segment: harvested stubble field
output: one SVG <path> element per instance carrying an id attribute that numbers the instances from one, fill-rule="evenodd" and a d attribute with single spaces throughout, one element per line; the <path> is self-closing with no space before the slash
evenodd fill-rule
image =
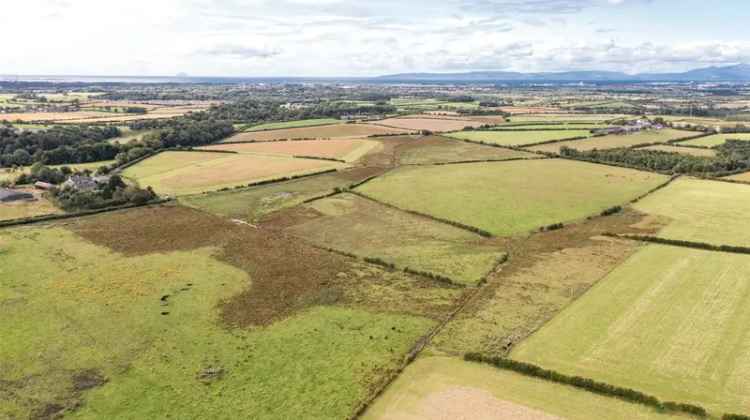
<path id="1" fill-rule="evenodd" d="M 361 257 L 379 258 L 398 267 L 436 274 L 464 285 L 475 285 L 496 266 L 501 257 L 505 255 L 502 249 L 477 235 L 455 227 L 393 209 L 351 194 L 343 194 L 314 202 L 292 211 L 293 215 L 280 213 L 281 224 L 289 224 L 285 231 L 321 246 L 354 254 Z"/>
<path id="2" fill-rule="evenodd" d="M 172 206 L 106 214 L 46 228 L 14 229 L 0 231 L 0 303 L 11 310 L 0 319 L 0 333 L 6 340 L 0 350 L 4 368 L 0 373 L 0 416 L 12 418 L 54 417 L 63 412 L 74 418 L 111 418 L 126 415 L 141 418 L 219 418 L 341 418 L 349 416 L 360 401 L 398 363 L 411 345 L 453 307 L 458 291 L 398 273 L 390 273 L 315 249 L 276 233 L 236 225 L 198 211 Z M 320 404 L 320 395 L 326 395 L 326 404 Z"/>
<path id="3" fill-rule="evenodd" d="M 750 221 L 750 186 L 746 185 L 684 178 L 678 180 L 634 205 L 637 210 L 665 219 L 669 223 L 658 233 L 660 237 L 721 245 L 750 246 L 750 233 L 747 228 Z"/>
<path id="4" fill-rule="evenodd" d="M 656 145 L 642 148 L 644 150 L 659 151 L 671 153 L 676 153 L 693 156 L 704 157 L 716 157 L 717 155 L 715 150 L 691 147 L 681 147 L 678 145 Z"/>
<path id="5" fill-rule="evenodd" d="M 598 213 L 607 208 L 621 204 L 667 181 L 666 176 L 616 167 L 553 159 L 435 166 L 401 167 L 360 187 L 359 191 L 369 196 L 395 206 L 480 228 L 501 236 L 523 233 L 554 223 L 576 220 Z"/>
<path id="6" fill-rule="evenodd" d="M 718 134 L 701 138 L 678 143 L 679 144 L 698 146 L 713 147 L 719 146 L 725 143 L 728 139 L 737 140 L 741 140 L 750 141 L 750 133 L 727 133 L 723 134 Z"/>
<path id="7" fill-rule="evenodd" d="M 321 118 L 319 119 L 311 119 L 291 121 L 268 123 L 251 126 L 244 129 L 243 131 L 249 132 L 258 131 L 280 129 L 295 128 L 337 124 L 341 122 L 340 120 L 331 118 Z"/>
<path id="8" fill-rule="evenodd" d="M 165 152 L 145 160 L 125 170 L 122 175 L 136 182 L 143 187 L 151 186 L 154 190 L 161 194 L 178 195 L 193 194 L 238 186 L 269 179 L 317 172 L 345 167 L 342 163 L 319 160 L 226 153 L 204 152 Z"/>
<path id="9" fill-rule="evenodd" d="M 560 140 L 581 137 L 588 137 L 592 135 L 590 130 L 566 130 L 515 131 L 486 130 L 478 131 L 466 131 L 451 133 L 446 136 L 458 139 L 495 144 L 505 146 L 524 146 L 556 140 Z"/>
<path id="10" fill-rule="evenodd" d="M 671 129 L 664 129 L 660 130 L 648 130 L 633 134 L 621 135 L 611 135 L 567 142 L 562 142 L 531 147 L 528 150 L 553 153 L 558 153 L 562 147 L 568 147 L 582 151 L 586 151 L 596 149 L 604 149 L 623 148 L 652 143 L 666 143 L 670 141 L 694 136 L 700 133 Z"/>
<path id="11" fill-rule="evenodd" d="M 0 221 L 52 214 L 63 212 L 55 206 L 43 196 L 41 192 L 30 188 L 22 188 L 21 191 L 32 193 L 35 198 L 33 201 L 26 201 L 26 200 L 8 203 L 0 203 Z"/>
<path id="12" fill-rule="evenodd" d="M 240 133 L 225 140 L 225 142 L 264 141 L 298 139 L 322 139 L 345 138 L 359 138 L 377 135 L 385 135 L 405 133 L 408 131 L 406 130 L 385 127 L 371 124 L 337 124 L 331 125 L 273 130 L 249 132 Z"/>
<path id="13" fill-rule="evenodd" d="M 352 162 L 357 160 L 367 153 L 380 146 L 379 142 L 368 140 L 309 140 L 307 141 L 288 141 L 253 143 L 219 144 L 198 148 L 204 150 L 234 151 L 240 153 L 247 153 L 268 154 L 286 156 L 308 156 L 337 159 Z"/>
<path id="14" fill-rule="evenodd" d="M 750 316 L 750 256 L 657 245 L 647 245 L 514 350 L 511 354 L 513 358 L 543 366 L 563 373 L 582 376 L 643 391 L 661 399 L 699 404 L 715 414 L 730 412 L 746 412 L 750 402 L 750 336 L 747 332 Z"/>
<path id="15" fill-rule="evenodd" d="M 352 169 L 308 177 L 276 184 L 259 186 L 229 191 L 180 197 L 180 203 L 228 218 L 241 220 L 253 223 L 257 222 L 266 215 L 279 210 L 298 205 L 306 200 L 332 193 L 337 188 L 344 188 L 361 181 L 371 176 L 379 174 L 381 170 L 373 168 L 354 168 Z"/>
<path id="16" fill-rule="evenodd" d="M 528 237 L 506 240 L 502 247 L 512 256 L 496 273 L 488 277 L 488 283 L 468 306 L 444 327 L 431 343 L 430 353 L 460 357 L 469 352 L 480 352 L 487 355 L 504 357 L 515 346 L 547 322 L 566 306 L 579 297 L 621 263 L 638 248 L 638 242 L 614 239 L 602 236 L 604 232 L 639 234 L 652 234 L 659 226 L 658 222 L 636 212 L 627 210 L 615 215 L 593 219 L 583 223 L 568 226 L 558 230 L 536 233 Z"/>
<path id="17" fill-rule="evenodd" d="M 484 124 L 483 122 L 471 120 L 460 120 L 452 118 L 433 118 L 406 117 L 402 118 L 391 118 L 374 122 L 373 124 L 388 127 L 393 127 L 410 131 L 417 131 L 426 130 L 434 132 L 445 132 L 461 130 L 467 127 L 478 127 Z"/>
<path id="18" fill-rule="evenodd" d="M 639 405 L 597 395 L 568 386 L 556 384 L 497 369 L 490 366 L 477 364 L 450 357 L 424 357 L 418 359 L 405 370 L 363 416 L 363 420 L 414 420 L 495 419 L 556 420 L 564 418 L 574 420 L 608 419 L 617 420 L 648 419 L 670 419 L 687 418 L 664 414 Z"/>
<path id="19" fill-rule="evenodd" d="M 400 164 L 416 165 L 457 162 L 477 160 L 501 160 L 539 157 L 534 154 L 520 151 L 484 146 L 437 136 L 426 136 L 403 146 L 400 150 Z"/>

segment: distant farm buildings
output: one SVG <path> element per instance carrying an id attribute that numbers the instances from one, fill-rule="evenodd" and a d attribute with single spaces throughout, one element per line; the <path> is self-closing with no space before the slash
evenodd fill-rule
<path id="1" fill-rule="evenodd" d="M 664 128 L 664 126 L 660 124 L 654 124 L 648 120 L 635 120 L 627 123 L 621 126 L 609 127 L 600 129 L 596 129 L 592 131 L 594 135 L 624 135 L 636 133 L 641 131 L 653 129 L 654 130 L 660 130 Z"/>
<path id="2" fill-rule="evenodd" d="M 33 200 L 34 198 L 33 194 L 27 192 L 16 190 L 4 188 L 0 188 L 0 203 L 7 203 L 25 200 Z"/>

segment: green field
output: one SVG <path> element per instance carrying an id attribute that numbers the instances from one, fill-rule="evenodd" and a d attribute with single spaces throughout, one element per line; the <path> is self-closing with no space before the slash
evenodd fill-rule
<path id="1" fill-rule="evenodd" d="M 607 208 L 624 203 L 666 181 L 666 176 L 632 170 L 563 160 L 526 160 L 506 162 L 466 164 L 432 167 L 401 167 L 360 187 L 361 192 L 392 205 L 485 229 L 497 235 L 509 235 L 522 233 L 550 224 L 575 220 L 598 213 Z"/>
<path id="2" fill-rule="evenodd" d="M 340 124 L 341 120 L 330 118 L 322 118 L 318 119 L 311 119 L 291 121 L 260 124 L 258 125 L 247 126 L 241 131 L 257 131 L 292 128 L 309 127 L 323 125 Z"/>
<path id="3" fill-rule="evenodd" d="M 737 184 L 691 179 L 680 179 L 665 188 L 637 203 L 634 207 L 639 211 L 665 218 L 670 223 L 659 232 L 659 236 L 672 239 L 677 239 L 722 245 L 750 246 L 750 235 L 745 228 L 750 221 L 750 186 Z"/>
<path id="4" fill-rule="evenodd" d="M 486 365 L 476 364 L 453 358 L 441 357 L 419 358 L 409 366 L 364 415 L 363 420 L 420 419 L 528 419 L 550 420 L 562 418 L 574 420 L 606 419 L 613 420 L 687 418 L 663 414 L 640 405 L 600 396 L 570 387 L 523 376 Z"/>
<path id="5" fill-rule="evenodd" d="M 713 147 L 719 146 L 725 143 L 728 139 L 737 140 L 745 140 L 750 141 L 750 133 L 737 133 L 735 134 L 730 133 L 726 134 L 718 134 L 710 136 L 678 143 L 681 144 L 698 146 Z"/>
<path id="6" fill-rule="evenodd" d="M 531 130 L 535 129 L 544 130 L 589 130 L 605 128 L 608 126 L 604 124 L 568 123 L 558 124 L 554 123 L 550 124 L 537 124 L 515 123 L 505 124 L 492 128 L 493 131 Z"/>
<path id="7" fill-rule="evenodd" d="M 511 357 L 573 375 L 578 375 L 643 391 L 661 399 L 699 404 L 716 414 L 728 412 L 747 413 L 750 402 L 750 338 L 747 327 L 750 322 L 750 256 L 684 248 L 649 245 L 634 255 L 512 352 Z"/>
<path id="8" fill-rule="evenodd" d="M 306 207 L 318 215 L 306 217 L 302 223 L 289 228 L 289 232 L 322 246 L 328 247 L 360 256 L 380 258 L 401 268 L 407 267 L 440 275 L 461 284 L 474 285 L 495 267 L 500 258 L 505 255 L 497 246 L 483 245 L 479 236 L 458 228 L 390 208 L 350 194 L 344 194 L 310 203 Z"/>
<path id="9" fill-rule="evenodd" d="M 163 152 L 126 169 L 122 175 L 143 187 L 151 186 L 157 193 L 173 195 L 188 195 L 234 187 L 265 180 L 306 174 L 346 167 L 341 163 L 319 160 L 226 153 L 200 152 Z"/>
<path id="10" fill-rule="evenodd" d="M 0 334 L 4 339 L 0 351 L 0 418 L 46 418 L 67 409 L 71 418 L 306 418 L 323 419 L 347 417 L 386 371 L 398 363 L 405 352 L 436 321 L 422 317 L 364 310 L 361 305 L 311 306 L 265 327 L 227 328 L 220 316 L 220 305 L 242 293 L 259 293 L 262 279 L 224 261 L 228 250 L 212 245 L 207 235 L 190 232 L 209 221 L 223 232 L 218 244 L 232 238 L 226 231 L 242 229 L 223 225 L 196 213 L 181 227 L 178 214 L 165 209 L 148 218 L 150 209 L 88 219 L 94 226 L 78 228 L 95 235 L 95 241 L 112 241 L 119 251 L 95 244 L 64 228 L 18 229 L 0 231 L 0 306 L 8 310 L 0 318 Z M 125 220 L 160 221 L 162 230 L 142 236 L 146 230 Z M 120 230 L 119 236 L 110 236 L 110 229 Z M 315 271 L 315 262 L 302 265 Z M 381 281 L 380 294 L 388 290 Z M 217 230 L 205 225 L 207 233 Z"/>
<path id="11" fill-rule="evenodd" d="M 590 137 L 592 133 L 588 130 L 551 130 L 529 131 L 496 131 L 498 130 L 486 131 L 465 131 L 450 133 L 446 136 L 458 139 L 502 145 L 503 146 L 525 146 L 555 140 L 560 140 L 581 137 Z"/>
<path id="12" fill-rule="evenodd" d="M 661 130 L 647 130 L 632 134 L 620 135 L 610 135 L 581 140 L 542 145 L 531 147 L 528 150 L 554 153 L 558 153 L 562 147 L 568 147 L 582 151 L 586 151 L 596 149 L 604 149 L 623 148 L 646 144 L 657 143 L 666 143 L 673 140 L 690 137 L 697 134 L 693 132 L 670 129 L 663 129 Z"/>
<path id="13" fill-rule="evenodd" d="M 509 122 L 512 123 L 525 122 L 530 123 L 561 122 L 583 122 L 595 124 L 626 117 L 632 117 L 620 114 L 518 114 L 510 117 Z"/>
<path id="14" fill-rule="evenodd" d="M 367 177 L 367 173 L 359 171 L 351 171 L 319 175 L 277 184 L 260 186 L 230 191 L 201 195 L 181 196 L 180 201 L 186 205 L 229 218 L 242 220 L 250 222 L 256 222 L 266 215 L 275 211 L 301 204 L 305 200 L 331 193 L 336 188 L 347 187 L 352 184 Z"/>
<path id="15" fill-rule="evenodd" d="M 418 165 L 478 160 L 499 160 L 538 157 L 530 153 L 500 148 L 490 147 L 439 137 L 428 137 L 419 139 L 408 148 L 402 149 L 399 159 L 400 163 L 406 165 Z"/>

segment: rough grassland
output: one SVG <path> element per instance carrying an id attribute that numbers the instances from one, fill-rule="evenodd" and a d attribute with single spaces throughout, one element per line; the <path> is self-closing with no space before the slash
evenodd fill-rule
<path id="1" fill-rule="evenodd" d="M 341 163 L 318 160 L 236 154 L 201 152 L 166 152 L 145 160 L 125 170 L 122 174 L 143 187 L 150 186 L 160 194 L 179 195 L 191 194 L 222 189 L 273 178 L 302 174 L 344 167 Z"/>
<path id="2" fill-rule="evenodd" d="M 506 146 L 524 146 L 554 140 L 559 140 L 578 137 L 587 137 L 591 136 L 590 130 L 554 130 L 526 131 L 494 131 L 468 131 L 451 133 L 447 136 L 459 139 L 496 144 Z"/>
<path id="3" fill-rule="evenodd" d="M 23 189 L 23 191 L 31 193 L 35 195 L 36 200 L 32 201 L 21 201 L 9 203 L 0 203 L 0 220 L 8 220 L 58 213 L 62 213 L 62 211 L 53 205 L 50 201 L 43 197 L 41 193 L 32 189 Z"/>
<path id="4" fill-rule="evenodd" d="M 501 236 L 522 233 L 554 223 L 575 220 L 594 214 L 612 206 L 621 204 L 665 182 L 668 178 L 661 175 L 614 167 L 562 160 L 525 160 L 508 162 L 464 164 L 434 167 L 402 167 L 360 187 L 361 192 L 390 204 L 484 229 Z"/>
<path id="5" fill-rule="evenodd" d="M 750 133 L 737 133 L 735 134 L 729 133 L 725 134 L 718 134 L 711 136 L 705 137 L 684 142 L 680 142 L 680 144 L 699 146 L 714 147 L 719 146 L 725 143 L 727 139 L 740 140 L 745 140 L 750 141 Z"/>
<path id="6" fill-rule="evenodd" d="M 733 412 L 747 412 L 750 402 L 750 334 L 747 326 L 750 322 L 750 256 L 706 251 L 685 248 L 649 245 L 637 253 L 512 352 L 512 358 L 533 363 L 568 374 L 580 375 L 622 386 L 638 389 L 666 400 L 697 403 L 716 413 Z"/>
<path id="7" fill-rule="evenodd" d="M 301 204 L 305 200 L 333 192 L 335 188 L 346 187 L 378 172 L 363 168 L 333 173 L 329 173 L 271 185 L 266 185 L 237 190 L 201 195 L 193 195 L 180 198 L 180 202 L 192 207 L 207 211 L 228 218 L 256 222 L 264 216 L 275 211 Z"/>
<path id="8" fill-rule="evenodd" d="M 698 133 L 671 129 L 664 129 L 662 130 L 650 130 L 628 135 L 611 135 L 581 140 L 529 147 L 529 150 L 556 153 L 563 147 L 568 147 L 583 151 L 595 149 L 606 149 L 630 147 L 642 144 L 655 143 L 665 143 L 672 140 L 694 136 Z"/>
<path id="9" fill-rule="evenodd" d="M 523 419 L 544 420 L 565 418 L 575 420 L 608 419 L 614 420 L 686 418 L 666 415 L 639 405 L 596 395 L 567 386 L 555 384 L 487 366 L 447 357 L 429 357 L 419 359 L 409 366 L 364 415 L 363 420 L 474 419 Z"/>
<path id="10" fill-rule="evenodd" d="M 69 416 L 73 418 L 288 418 L 342 418 L 348 416 L 385 369 L 393 368 L 410 345 L 435 322 L 425 318 L 384 313 L 376 314 L 357 309 L 332 306 L 314 307 L 266 327 L 228 330 L 221 326 L 217 305 L 237 294 L 255 290 L 255 281 L 243 271 L 214 258 L 216 248 L 208 247 L 179 251 L 129 256 L 92 244 L 61 228 L 7 230 L 0 232 L 0 334 L 4 339 L 0 351 L 0 418 L 51 417 L 61 411 L 81 406 Z"/>
<path id="11" fill-rule="evenodd" d="M 308 204 L 306 215 L 301 223 L 289 228 L 289 232 L 318 244 L 364 257 L 377 257 L 403 267 L 434 273 L 467 285 L 475 284 L 494 267 L 504 253 L 496 246 L 483 244 L 479 236 L 461 229 L 389 208 L 354 195 L 344 194 Z"/>
<path id="12" fill-rule="evenodd" d="M 746 228 L 750 222 L 750 186 L 737 184 L 690 179 L 681 179 L 636 204 L 635 208 L 640 211 L 658 216 L 666 217 L 671 222 L 659 232 L 659 236 L 667 238 L 727 245 L 750 246 L 750 231 Z"/>
<path id="13" fill-rule="evenodd" d="M 329 118 L 321 118 L 319 119 L 312 119 L 292 121 L 261 124 L 249 127 L 243 130 L 247 132 L 267 130 L 306 127 L 335 124 L 340 123 L 340 120 Z"/>
<path id="14" fill-rule="evenodd" d="M 317 139 L 340 138 L 358 138 L 367 137 L 373 135 L 379 135 L 405 133 L 406 131 L 401 129 L 391 128 L 368 124 L 337 124 L 322 126 L 284 129 L 241 133 L 225 140 L 225 142 L 260 141 L 298 139 Z"/>
<path id="15" fill-rule="evenodd" d="M 286 156 L 308 156 L 339 159 L 349 162 L 355 161 L 365 154 L 379 146 L 378 142 L 366 140 L 312 140 L 310 141 L 292 141 L 276 142 L 229 144 L 220 144 L 199 148 L 203 150 L 213 150 L 234 151 L 240 153 L 247 153 L 268 154 Z"/>
<path id="16" fill-rule="evenodd" d="M 394 127 L 411 131 L 427 130 L 435 132 L 443 132 L 460 130 L 466 127 L 478 127 L 482 125 L 479 121 L 451 119 L 427 118 L 392 118 L 379 121 L 373 123 L 376 124 L 390 127 Z"/>
<path id="17" fill-rule="evenodd" d="M 500 160 L 537 157 L 536 155 L 529 153 L 507 149 L 483 146 L 436 136 L 423 137 L 416 141 L 401 148 L 399 158 L 400 164 L 426 164 L 445 163 L 476 160 Z"/>
<path id="18" fill-rule="evenodd" d="M 642 148 L 644 150 L 659 151 L 671 153 L 677 153 L 687 155 L 702 157 L 714 157 L 718 154 L 713 150 L 699 148 L 689 147 L 684 147 L 668 145 L 656 145 Z"/>

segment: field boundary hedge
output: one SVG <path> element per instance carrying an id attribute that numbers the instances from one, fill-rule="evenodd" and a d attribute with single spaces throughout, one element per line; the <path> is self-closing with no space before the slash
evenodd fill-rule
<path id="1" fill-rule="evenodd" d="M 295 155 L 291 157 L 298 159 L 320 160 L 337 162 L 342 163 L 347 163 L 346 161 L 341 159 L 317 156 Z"/>
<path id="2" fill-rule="evenodd" d="M 241 133 L 266 132 L 268 131 L 283 130 L 298 128 L 302 128 L 319 127 L 326 126 L 339 125 L 346 122 L 340 119 L 339 122 L 330 122 L 290 127 L 270 128 L 254 130 L 251 130 L 252 126 L 242 128 Z M 284 123 L 300 121 L 302 120 L 290 120 L 288 121 L 268 122 L 259 124 L 256 126 L 272 123 Z"/>
<path id="3" fill-rule="evenodd" d="M 121 206 L 107 207 L 99 209 L 81 211 L 73 213 L 43 215 L 23 218 L 0 221 L 0 229 L 16 226 L 27 225 L 45 222 L 69 219 L 76 218 L 105 213 L 142 207 L 161 205 L 173 201 L 171 198 L 152 200 L 146 203 L 140 204 L 132 204 Z"/>
<path id="4" fill-rule="evenodd" d="M 648 235 L 620 234 L 610 233 L 608 232 L 603 234 L 605 236 L 651 243 L 697 249 L 711 251 L 728 253 L 745 254 L 750 254 L 750 247 L 721 244 L 719 245 L 702 242 L 698 242 L 665 238 Z"/>
<path id="5" fill-rule="evenodd" d="M 483 229 L 450 220 L 437 217 L 427 214 L 411 210 L 403 209 L 394 205 L 378 200 L 355 190 L 350 190 L 348 192 L 361 197 L 385 206 L 397 210 L 433 220 L 434 221 L 453 226 L 476 234 L 483 237 L 490 238 L 495 236 L 491 233 Z"/>
<path id="6" fill-rule="evenodd" d="M 688 414 L 694 416 L 704 418 L 708 416 L 707 410 L 700 406 L 692 404 L 664 401 L 660 400 L 656 397 L 637 390 L 621 387 L 579 376 L 573 376 L 567 375 L 535 365 L 506 358 L 485 356 L 479 353 L 468 353 L 463 356 L 465 361 L 488 364 L 499 369 L 512 371 L 519 374 L 577 388 L 589 392 L 607 397 L 617 398 L 628 402 L 640 404 L 662 411 Z"/>
<path id="7" fill-rule="evenodd" d="M 539 160 L 548 159 L 548 157 L 515 157 L 517 158 L 495 159 L 479 159 L 459 161 L 447 162 L 426 163 L 416 164 L 403 164 L 399 166 L 439 166 L 452 165 L 463 164 L 482 163 L 505 162 L 525 160 Z"/>

